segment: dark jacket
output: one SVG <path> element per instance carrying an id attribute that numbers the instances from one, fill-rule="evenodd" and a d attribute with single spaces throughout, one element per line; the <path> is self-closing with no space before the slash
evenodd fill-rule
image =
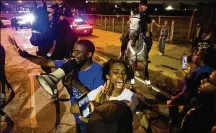
<path id="1" fill-rule="evenodd" d="M 150 24 L 151 23 L 151 19 L 148 13 L 149 12 L 144 11 L 143 13 L 141 10 L 140 15 L 140 28 L 142 33 L 145 34 L 147 30 L 147 24 Z"/>
<path id="2" fill-rule="evenodd" d="M 182 92 L 181 92 L 172 99 L 172 104 L 180 104 L 189 103 L 193 97 L 195 97 L 197 95 L 198 89 L 201 83 L 201 80 L 206 78 L 210 75 L 213 70 L 213 69 L 207 66 L 208 65 L 202 65 L 204 66 L 200 66 L 195 69 L 192 73 L 190 77 L 185 79 L 185 84 L 183 88 L 182 87 Z"/>

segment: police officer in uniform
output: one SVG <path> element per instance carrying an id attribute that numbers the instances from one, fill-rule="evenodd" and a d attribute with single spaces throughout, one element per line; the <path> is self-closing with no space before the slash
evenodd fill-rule
<path id="1" fill-rule="evenodd" d="M 52 13 L 53 17 L 53 18 L 51 22 L 51 25 L 54 27 L 63 20 L 65 21 L 66 19 L 66 21 L 71 20 L 68 18 L 72 16 L 71 9 L 70 7 L 63 2 L 63 0 L 58 0 L 55 4 L 51 6 L 51 10 L 48 10 Z"/>
<path id="2" fill-rule="evenodd" d="M 140 8 L 139 6 L 140 10 L 140 30 L 145 41 L 147 45 L 147 48 L 145 54 L 146 59 L 148 60 L 149 56 L 148 58 L 148 55 L 151 49 L 152 45 L 152 34 L 150 30 L 151 28 L 151 23 L 152 21 L 150 17 L 149 16 L 149 15 L 146 10 L 147 8 L 147 0 L 141 0 L 140 3 Z"/>
<path id="3" fill-rule="evenodd" d="M 147 48 L 145 54 L 146 54 L 145 56 L 147 59 L 149 63 L 150 61 L 148 59 L 148 53 L 150 52 L 152 45 L 152 40 L 151 35 L 152 35 L 150 31 L 151 23 L 151 19 L 148 14 L 146 10 L 147 8 L 147 0 L 141 0 L 140 3 L 139 7 L 140 13 L 140 31 L 143 35 L 143 37 L 145 41 L 147 44 Z M 129 32 L 127 32 L 127 34 L 122 38 L 121 51 L 119 58 L 120 58 L 120 59 L 124 57 L 125 50 L 126 50 L 129 39 Z"/>

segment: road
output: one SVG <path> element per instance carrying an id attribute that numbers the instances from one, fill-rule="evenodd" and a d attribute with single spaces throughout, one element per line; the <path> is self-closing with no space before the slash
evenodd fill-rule
<path id="1" fill-rule="evenodd" d="M 18 56 L 9 44 L 7 40 L 7 36 L 10 35 L 16 39 L 19 46 L 30 53 L 35 55 L 36 48 L 30 44 L 29 39 L 31 35 L 30 29 L 22 29 L 15 31 L 9 28 L 4 28 L 6 29 L 1 29 L 1 43 L 4 47 L 6 51 L 6 72 L 7 78 L 10 84 L 11 84 L 16 95 L 12 102 L 5 107 L 4 110 L 12 119 L 15 123 L 13 128 L 11 132 L 18 133 L 32 133 L 30 132 L 39 133 L 56 132 L 60 133 L 73 132 L 75 129 L 75 125 L 73 116 L 69 113 L 70 103 L 66 102 L 60 104 L 61 119 L 60 123 L 57 129 L 53 129 L 55 126 L 55 108 L 51 100 L 51 97 L 42 89 L 39 86 L 35 79 L 35 75 L 42 72 L 39 66 L 25 59 Z M 153 85 L 157 79 L 163 79 L 161 80 L 171 79 L 172 84 L 176 84 L 181 79 L 183 75 L 180 71 L 180 56 L 187 52 L 187 47 L 183 46 L 167 45 L 166 51 L 168 55 L 162 57 L 157 55 L 156 48 L 156 43 L 154 43 L 152 50 L 150 54 L 150 58 L 152 62 L 150 65 L 150 75 Z M 120 34 L 95 29 L 92 36 L 88 37 L 80 37 L 80 39 L 88 39 L 94 42 L 96 50 L 93 60 L 101 64 L 102 64 L 110 58 L 117 58 L 119 54 L 120 44 L 119 37 L 120 39 Z M 150 101 L 155 101 L 157 94 L 162 91 L 155 88 L 151 89 L 143 84 L 139 77 L 136 81 L 135 91 L 141 95 L 151 99 Z M 68 98 L 68 94 L 61 84 L 58 84 L 59 92 L 61 97 Z M 163 123 L 159 124 L 161 127 L 154 128 L 154 132 L 167 132 L 167 125 Z M 2 121 L 0 130 L 5 129 L 6 124 Z M 156 102 L 160 103 L 166 103 L 162 100 Z"/>

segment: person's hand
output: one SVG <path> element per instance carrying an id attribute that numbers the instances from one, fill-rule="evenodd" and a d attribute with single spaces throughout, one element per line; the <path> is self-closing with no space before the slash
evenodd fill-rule
<path id="1" fill-rule="evenodd" d="M 167 105 L 171 105 L 172 101 L 171 100 L 167 100 Z"/>
<path id="2" fill-rule="evenodd" d="M 79 118 L 82 122 L 87 123 L 88 123 L 89 119 L 90 118 L 84 118 L 83 116 L 79 116 Z M 93 112 L 95 107 L 93 103 L 92 102 L 88 103 L 90 104 L 91 112 Z"/>
<path id="3" fill-rule="evenodd" d="M 106 80 L 108 81 L 106 82 L 103 89 L 101 89 L 101 90 L 97 95 L 95 101 L 96 103 L 103 104 L 107 99 L 107 95 L 109 91 L 110 85 L 110 80 Z"/>
<path id="4" fill-rule="evenodd" d="M 167 105 L 171 105 L 172 104 L 173 96 L 171 96 L 169 101 L 168 99 L 167 101 Z"/>
<path id="5" fill-rule="evenodd" d="M 88 123 L 89 119 L 90 118 L 84 118 L 83 116 L 79 116 L 79 118 L 82 122 L 87 123 Z"/>
<path id="6" fill-rule="evenodd" d="M 19 46 L 18 46 L 16 41 L 13 37 L 9 36 L 8 35 L 8 39 L 9 43 L 13 46 L 13 48 L 17 53 L 19 55 L 22 57 L 25 57 L 28 53 L 25 51 L 19 48 Z"/>
<path id="7" fill-rule="evenodd" d="M 187 65 L 186 69 L 183 70 L 183 72 L 187 75 L 185 76 L 190 77 L 191 72 L 191 68 L 189 64 L 185 64 Z"/>

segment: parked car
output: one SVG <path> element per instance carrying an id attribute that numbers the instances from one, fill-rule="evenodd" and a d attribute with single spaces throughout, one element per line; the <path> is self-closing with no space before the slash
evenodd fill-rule
<path id="1" fill-rule="evenodd" d="M 70 24 L 72 25 L 70 25 L 73 31 L 78 35 L 91 35 L 93 31 L 93 27 L 85 21 L 82 19 L 74 19 L 74 21 Z"/>
<path id="2" fill-rule="evenodd" d="M 11 26 L 11 22 L 10 19 L 9 19 L 6 17 L 0 17 L 0 27 L 2 27 Z"/>

